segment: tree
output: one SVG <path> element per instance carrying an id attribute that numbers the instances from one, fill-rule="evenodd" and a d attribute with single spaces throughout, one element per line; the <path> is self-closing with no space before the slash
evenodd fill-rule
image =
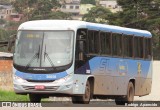
<path id="1" fill-rule="evenodd" d="M 102 23 L 108 23 L 109 21 L 108 22 L 109 15 L 110 17 L 112 13 L 111 12 L 111 11 L 103 7 L 99 6 L 91 8 L 91 10 L 86 14 L 82 17 L 82 20 L 89 22 L 94 22 L 97 23 L 95 22 Z"/>
<path id="2" fill-rule="evenodd" d="M 81 4 L 91 4 L 96 5 L 96 1 L 94 0 L 81 0 Z"/>
<path id="3" fill-rule="evenodd" d="M 10 5 L 10 3 L 11 5 L 10 0 L 0 0 L 0 4 L 3 5 Z"/>
<path id="4" fill-rule="evenodd" d="M 64 19 L 67 17 L 63 17 L 66 15 L 69 16 L 69 14 L 61 13 L 63 12 L 58 11 L 58 9 L 60 6 L 59 2 L 57 1 L 59 0 L 14 0 L 16 1 L 12 2 L 13 6 L 14 6 L 16 11 L 20 13 L 24 14 L 25 18 L 25 20 L 29 20 L 42 19 L 47 19 L 56 18 L 54 19 L 60 18 L 64 18 Z M 53 11 L 50 10 L 52 9 L 53 9 L 57 10 L 53 12 Z"/>
<path id="5" fill-rule="evenodd" d="M 37 15 L 33 16 L 30 20 L 35 20 L 48 19 L 72 19 L 70 13 L 66 13 L 59 11 L 55 11 L 57 12 L 51 12 L 45 15 L 46 16 L 41 15 Z"/>
<path id="6" fill-rule="evenodd" d="M 5 24 L 7 22 L 5 20 L 1 19 L 0 20 L 0 24 Z"/>
<path id="7" fill-rule="evenodd" d="M 159 19 L 160 13 L 160 1 L 158 0 L 117 0 L 118 4 L 119 5 L 121 6 L 123 11 L 121 12 L 116 13 L 116 15 L 112 16 L 116 18 L 114 18 L 114 22 L 110 22 L 113 24 L 127 27 L 131 28 L 135 28 L 140 29 L 147 30 L 151 32 L 153 36 L 153 46 L 154 58 L 156 59 L 160 59 L 159 55 L 160 53 L 160 17 Z"/>
<path id="8" fill-rule="evenodd" d="M 15 31 L 11 31 L 7 30 L 7 31 L 3 29 L 0 29 L 0 41 L 9 41 L 11 35 L 15 34 L 17 32 Z M 8 52 L 7 47 L 0 47 L 0 51 L 7 52 L 7 50 Z"/>

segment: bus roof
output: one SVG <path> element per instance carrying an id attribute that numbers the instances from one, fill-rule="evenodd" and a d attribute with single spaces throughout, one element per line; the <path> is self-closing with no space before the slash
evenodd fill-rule
<path id="1" fill-rule="evenodd" d="M 93 30 L 97 30 L 109 32 L 116 33 L 132 35 L 136 36 L 151 37 L 152 37 L 151 33 L 148 31 L 144 30 L 140 30 L 136 29 L 128 28 L 117 26 L 103 24 L 93 23 L 83 21 L 73 20 L 36 20 L 34 21 L 29 21 L 24 23 L 19 26 L 18 30 L 76 30 L 80 28 L 87 28 Z"/>

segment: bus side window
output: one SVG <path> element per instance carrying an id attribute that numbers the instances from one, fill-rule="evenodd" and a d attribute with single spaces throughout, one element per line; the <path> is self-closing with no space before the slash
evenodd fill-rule
<path id="1" fill-rule="evenodd" d="M 144 38 L 143 37 L 139 37 L 139 43 L 140 55 L 139 57 L 142 58 L 144 58 L 144 47 L 143 42 L 144 44 Z"/>
<path id="2" fill-rule="evenodd" d="M 88 46 L 89 50 L 89 53 L 94 53 L 94 31 L 89 30 L 88 33 L 88 40 L 89 48 Z"/>
<path id="3" fill-rule="evenodd" d="M 134 44 L 135 50 L 134 48 L 135 58 L 143 58 L 144 57 L 143 52 L 144 54 L 143 43 L 143 37 L 134 37 Z"/>
<path id="4" fill-rule="evenodd" d="M 81 61 L 85 60 L 84 56 L 85 58 L 86 48 L 86 38 L 87 34 L 86 29 L 79 29 L 77 32 L 76 46 L 76 60 L 80 60 L 78 61 L 82 60 Z"/>
<path id="5" fill-rule="evenodd" d="M 104 55 L 111 55 L 111 33 L 107 33 L 109 32 L 105 33 L 107 32 L 102 32 L 100 33 L 100 37 L 101 43 L 100 41 L 101 48 L 101 52 L 100 53 Z"/>
<path id="6" fill-rule="evenodd" d="M 133 57 L 133 36 L 131 35 L 124 35 L 124 57 Z"/>
<path id="7" fill-rule="evenodd" d="M 106 39 L 105 32 L 101 32 L 100 34 L 101 46 L 101 52 L 99 53 L 104 54 L 106 54 L 106 50 L 105 52 L 106 48 L 105 50 L 106 44 Z"/>
<path id="8" fill-rule="evenodd" d="M 94 54 L 99 54 L 100 50 L 100 47 L 99 44 L 100 46 L 99 41 L 99 31 L 94 31 Z"/>
<path id="9" fill-rule="evenodd" d="M 89 30 L 88 33 L 88 39 L 89 49 L 89 53 L 94 54 L 99 54 L 100 50 L 100 48 L 99 44 L 100 46 L 99 41 L 99 31 L 97 31 Z"/>
<path id="10" fill-rule="evenodd" d="M 107 55 L 111 55 L 111 33 L 108 33 L 107 31 L 105 38 L 106 36 L 106 42 L 105 40 L 106 43 L 106 47 L 105 45 L 106 49 L 105 50 Z"/>
<path id="11" fill-rule="evenodd" d="M 138 44 L 138 37 L 134 37 L 134 54 L 135 58 L 138 58 L 139 49 Z"/>
<path id="12" fill-rule="evenodd" d="M 145 59 L 151 59 L 151 53 L 152 55 L 151 50 L 151 38 L 145 38 L 144 41 L 145 45 L 144 43 L 145 53 Z"/>
<path id="13" fill-rule="evenodd" d="M 113 56 L 122 56 L 122 34 L 118 34 L 114 33 L 112 35 L 112 52 Z"/>

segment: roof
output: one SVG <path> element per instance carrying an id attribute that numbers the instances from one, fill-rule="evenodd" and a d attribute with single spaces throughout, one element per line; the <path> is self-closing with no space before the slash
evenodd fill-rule
<path id="1" fill-rule="evenodd" d="M 7 9 L 11 9 L 12 7 L 12 5 L 0 5 L 0 8 Z"/>
<path id="2" fill-rule="evenodd" d="M 19 30 L 75 30 L 79 28 L 88 28 L 94 30 L 99 30 L 109 32 L 125 34 L 139 36 L 147 37 L 151 37 L 152 36 L 150 32 L 145 30 L 140 30 L 136 29 L 128 28 L 117 26 L 103 24 L 93 23 L 83 21 L 73 20 L 37 20 L 33 21 L 29 21 L 24 23 L 19 26 Z"/>
<path id="3" fill-rule="evenodd" d="M 0 52 L 0 57 L 13 57 L 13 54 L 12 53 Z"/>

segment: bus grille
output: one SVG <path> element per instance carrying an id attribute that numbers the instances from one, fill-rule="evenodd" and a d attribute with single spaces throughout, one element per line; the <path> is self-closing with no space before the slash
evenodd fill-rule
<path id="1" fill-rule="evenodd" d="M 43 90 L 36 90 L 34 86 L 23 86 L 25 85 L 21 86 L 26 90 L 37 91 L 55 91 L 60 87 L 58 86 L 45 86 L 45 89 Z"/>

